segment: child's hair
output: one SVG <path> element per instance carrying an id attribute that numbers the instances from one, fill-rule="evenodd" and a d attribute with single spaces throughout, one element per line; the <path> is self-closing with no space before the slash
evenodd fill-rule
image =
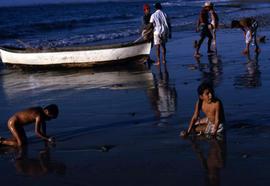
<path id="1" fill-rule="evenodd" d="M 198 95 L 202 95 L 207 88 L 214 97 L 214 90 L 212 84 L 211 84 L 207 82 L 204 82 L 200 84 L 197 90 Z"/>
<path id="2" fill-rule="evenodd" d="M 160 10 L 162 9 L 161 3 L 157 2 L 155 5 L 155 9 Z"/>
<path id="3" fill-rule="evenodd" d="M 59 112 L 58 107 L 56 104 L 51 104 L 47 106 L 43 109 L 48 111 L 48 115 L 53 118 L 57 118 Z"/>
<path id="4" fill-rule="evenodd" d="M 150 10 L 150 8 L 149 3 L 148 5 L 147 3 L 143 5 L 143 10 L 145 11 L 146 10 Z"/>
<path id="5" fill-rule="evenodd" d="M 214 97 L 214 90 L 212 84 L 211 84 L 207 82 L 204 82 L 200 84 L 197 90 L 198 95 L 202 95 L 203 94 L 205 90 L 209 90 L 213 97 Z M 198 105 L 200 111 L 202 106 L 202 101 L 199 97 L 199 101 Z"/>
<path id="6" fill-rule="evenodd" d="M 232 20 L 231 24 L 231 28 L 235 28 L 239 27 L 239 21 L 235 20 Z"/>

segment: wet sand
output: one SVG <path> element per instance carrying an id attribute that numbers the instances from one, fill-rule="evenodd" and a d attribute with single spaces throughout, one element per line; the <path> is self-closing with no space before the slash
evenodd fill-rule
<path id="1" fill-rule="evenodd" d="M 31 126 L 27 127 L 30 143 L 28 149 L 22 152 L 24 158 L 16 160 L 19 152 L 5 147 L 0 149 L 1 185 L 25 185 L 29 184 L 50 185 L 180 185 L 269 185 L 270 150 L 269 145 L 270 117 L 269 106 L 270 72 L 269 55 L 270 49 L 268 42 L 260 45 L 262 50 L 257 59 L 252 55 L 250 59 L 240 54 L 244 47 L 243 34 L 238 30 L 224 30 L 217 31 L 218 43 L 218 56 L 209 58 L 206 54 L 206 43 L 202 47 L 203 57 L 198 61 L 193 56 L 192 41 L 198 38 L 197 34 L 192 32 L 183 32 L 173 35 L 173 39 L 168 44 L 167 69 L 162 64 L 160 69 L 156 66 L 144 67 L 137 69 L 112 69 L 104 71 L 80 70 L 65 72 L 28 72 L 1 68 L 0 113 L 0 134 L 6 138 L 9 134 L 4 123 L 12 113 L 26 107 L 36 105 L 45 105 L 52 102 L 58 104 L 60 108 L 60 114 L 58 119 L 48 122 L 48 133 L 56 137 L 57 143 L 55 147 L 46 148 L 35 136 Z M 223 101 L 227 123 L 226 122 L 227 133 L 225 140 L 196 139 L 182 139 L 178 136 L 179 132 L 187 127 L 191 115 L 197 98 L 196 91 L 198 85 L 205 79 L 213 81 L 217 96 Z M 265 35 L 270 38 L 268 29 L 260 30 L 259 34 Z M 153 50 L 151 58 L 155 59 Z"/>

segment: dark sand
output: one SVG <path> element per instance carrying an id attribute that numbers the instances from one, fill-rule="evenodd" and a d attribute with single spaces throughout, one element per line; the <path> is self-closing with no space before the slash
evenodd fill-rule
<path id="1" fill-rule="evenodd" d="M 203 56 L 199 63 L 193 57 L 192 41 L 197 40 L 197 33 L 182 32 L 174 36 L 168 44 L 168 55 L 167 72 L 162 64 L 160 73 L 157 66 L 152 66 L 150 70 L 144 69 L 123 70 L 113 69 L 102 71 L 83 70 L 63 72 L 25 72 L 5 69 L 1 70 L 0 110 L 1 136 L 9 136 L 5 122 L 12 113 L 26 107 L 36 105 L 45 105 L 52 102 L 57 103 L 60 108 L 60 114 L 58 119 L 48 123 L 48 133 L 54 135 L 57 140 L 57 145 L 44 151 L 44 145 L 35 137 L 31 127 L 27 127 L 30 142 L 27 153 L 22 160 L 15 160 L 18 152 L 12 149 L 0 148 L 0 185 L 135 185 L 246 185 L 269 185 L 270 149 L 269 145 L 270 137 L 270 116 L 269 107 L 270 71 L 269 56 L 270 48 L 268 43 L 261 45 L 262 52 L 259 56 L 257 62 L 240 54 L 244 46 L 243 35 L 239 30 L 219 30 L 217 34 L 218 40 L 218 57 L 208 58 L 205 51 L 205 43 L 202 47 Z M 198 85 L 206 78 L 214 83 L 217 96 L 223 101 L 227 122 L 227 135 L 223 141 L 200 139 L 190 139 L 184 140 L 179 137 L 179 132 L 187 127 L 190 118 L 197 98 L 196 91 Z M 258 32 L 270 38 L 268 29 Z"/>

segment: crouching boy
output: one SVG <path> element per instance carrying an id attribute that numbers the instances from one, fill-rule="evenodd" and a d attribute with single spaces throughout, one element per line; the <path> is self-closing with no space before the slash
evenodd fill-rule
<path id="1" fill-rule="evenodd" d="M 52 104 L 45 107 L 46 108 L 38 107 L 32 107 L 16 113 L 9 119 L 7 124 L 10 131 L 11 132 L 13 137 L 9 139 L 5 139 L 1 137 L 0 138 L 0 144 L 3 145 L 7 145 L 16 147 L 20 147 L 26 145 L 27 143 L 27 138 L 25 133 L 24 126 L 25 126 L 32 123 L 35 125 L 35 132 L 37 136 L 46 141 L 50 143 L 54 143 L 54 138 L 46 135 L 46 121 L 57 118 L 58 114 L 58 106 L 54 104 Z"/>

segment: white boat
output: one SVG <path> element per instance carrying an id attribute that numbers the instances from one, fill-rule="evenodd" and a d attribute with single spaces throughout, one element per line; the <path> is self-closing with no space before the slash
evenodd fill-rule
<path id="1" fill-rule="evenodd" d="M 14 66 L 34 66 L 43 67 L 54 66 L 77 67 L 90 67 L 98 65 L 111 64 L 116 64 L 126 62 L 143 62 L 147 59 L 150 54 L 151 48 L 151 42 L 137 42 L 135 43 L 117 44 L 100 46 L 82 47 L 59 48 L 47 49 L 31 49 L 3 48 L 5 47 L 0 48 L 1 55 L 1 59 L 4 64 Z"/>

